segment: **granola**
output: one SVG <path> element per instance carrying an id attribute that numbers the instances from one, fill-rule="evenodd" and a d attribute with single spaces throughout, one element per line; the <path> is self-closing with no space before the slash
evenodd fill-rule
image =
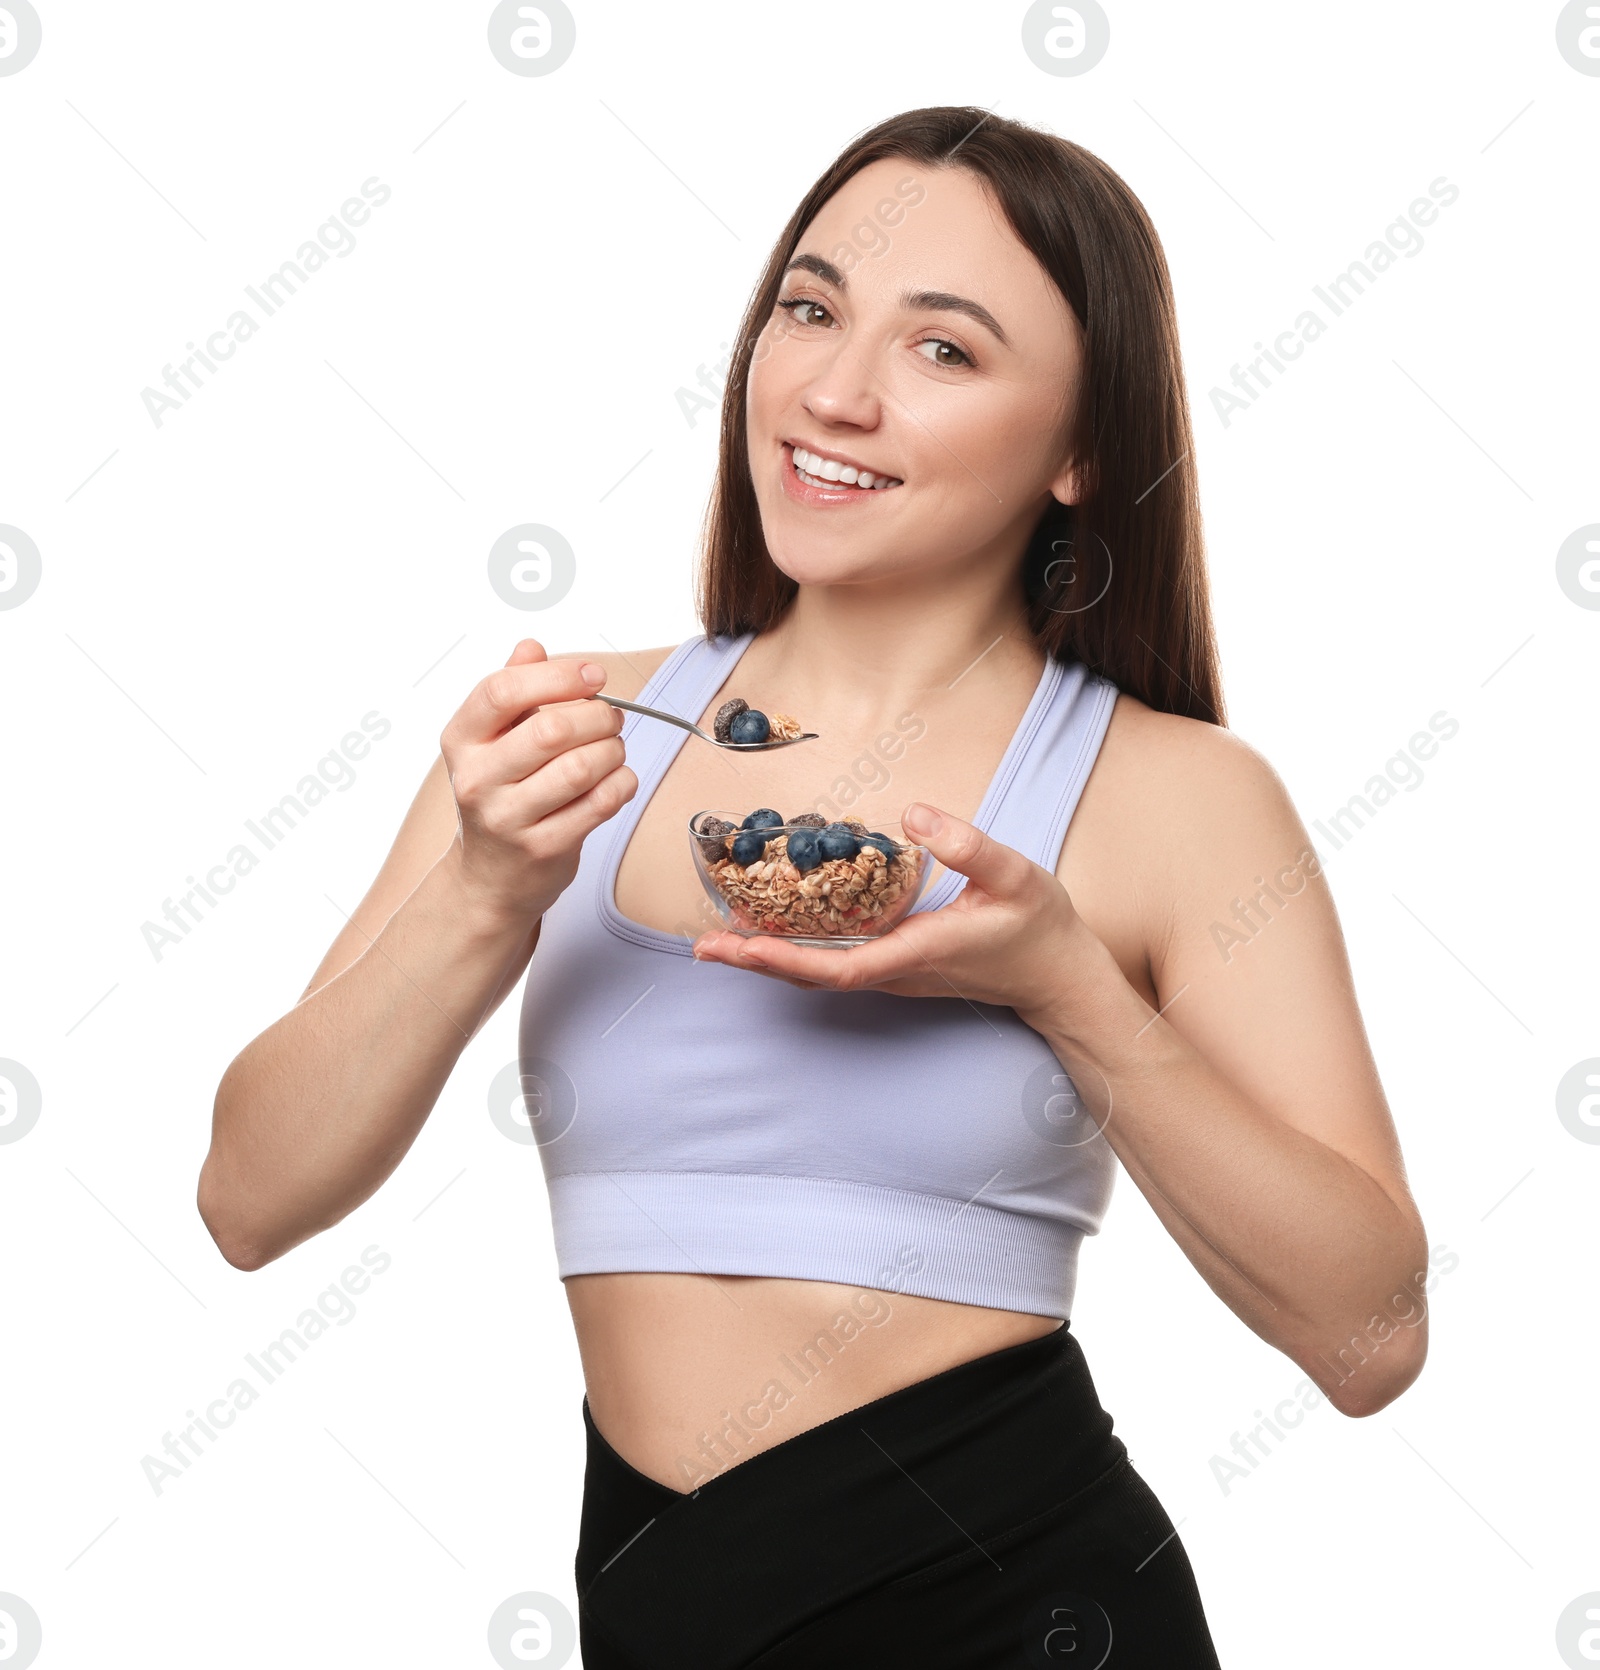
<path id="1" fill-rule="evenodd" d="M 736 833 L 707 834 L 704 821 L 697 839 L 708 858 L 707 872 L 738 927 L 781 934 L 831 937 L 873 934 L 873 924 L 886 916 L 893 920 L 903 896 L 917 886 L 920 867 L 916 849 L 896 843 L 892 857 L 877 846 L 863 843 L 853 858 L 822 858 L 802 872 L 788 856 L 788 832 L 767 840 L 762 856 L 749 865 L 737 862 L 729 852 Z M 711 859 L 713 846 L 721 846 L 724 855 Z"/>
<path id="2" fill-rule="evenodd" d="M 734 697 L 721 705 L 713 718 L 712 733 L 716 741 L 724 743 L 759 744 L 772 740 L 794 740 L 804 735 L 803 728 L 794 716 L 776 712 L 770 715 L 752 707 L 744 698 Z"/>

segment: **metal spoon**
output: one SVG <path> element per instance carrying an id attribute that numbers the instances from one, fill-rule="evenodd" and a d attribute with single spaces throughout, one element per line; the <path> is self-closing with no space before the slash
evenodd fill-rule
<path id="1" fill-rule="evenodd" d="M 772 738 L 760 743 L 748 743 L 722 742 L 693 723 L 675 714 L 605 695 L 600 693 L 596 698 L 618 708 L 662 720 L 685 730 L 716 747 L 738 751 L 763 751 L 781 748 L 800 742 L 817 739 L 820 733 L 803 733 L 798 737 L 786 739 Z"/>

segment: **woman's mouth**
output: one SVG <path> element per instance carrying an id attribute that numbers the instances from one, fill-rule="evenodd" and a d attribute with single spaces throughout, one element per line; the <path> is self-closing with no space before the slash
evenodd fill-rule
<path id="1" fill-rule="evenodd" d="M 904 485 L 900 478 L 864 470 L 821 453 L 815 453 L 791 443 L 783 443 L 786 462 L 784 482 L 791 495 L 809 502 L 841 503 L 882 494 Z"/>

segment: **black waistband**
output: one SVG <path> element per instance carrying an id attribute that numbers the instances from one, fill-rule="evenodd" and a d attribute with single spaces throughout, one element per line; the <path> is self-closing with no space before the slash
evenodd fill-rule
<path id="1" fill-rule="evenodd" d="M 1127 1457 L 1099 1401 L 1081 1348 L 1066 1325 L 1042 1338 L 978 1358 L 849 1411 L 736 1464 L 685 1496 L 639 1474 L 597 1432 L 584 1401 L 588 1452 L 576 1582 L 585 1612 L 642 1663 L 663 1663 L 651 1643 L 695 1639 L 695 1619 L 713 1605 L 730 1635 L 775 1640 L 857 1595 L 980 1543 L 1065 1502 Z"/>

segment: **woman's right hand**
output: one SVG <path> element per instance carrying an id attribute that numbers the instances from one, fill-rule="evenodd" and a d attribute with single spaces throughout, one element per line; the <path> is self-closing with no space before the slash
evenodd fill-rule
<path id="1" fill-rule="evenodd" d="M 625 713 L 602 701 L 588 700 L 605 681 L 604 668 L 576 657 L 551 661 L 538 641 L 526 638 L 517 645 L 505 666 L 482 679 L 447 725 L 439 740 L 458 814 L 456 861 L 467 892 L 494 918 L 535 922 L 574 879 L 584 838 L 628 801 L 639 787 L 620 737 Z"/>

